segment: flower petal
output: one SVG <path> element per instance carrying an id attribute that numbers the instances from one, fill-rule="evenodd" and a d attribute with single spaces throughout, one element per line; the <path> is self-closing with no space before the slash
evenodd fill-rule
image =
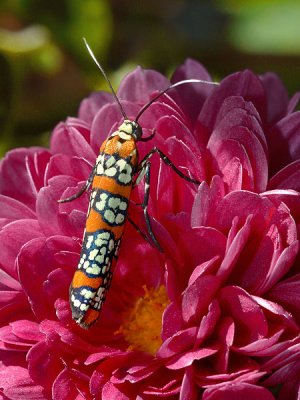
<path id="1" fill-rule="evenodd" d="M 44 390 L 42 386 L 36 385 L 29 375 L 27 369 L 21 367 L 15 366 L 8 366 L 1 369 L 0 372 L 0 386 L 2 389 L 5 397 L 14 400 L 28 400 L 29 398 L 33 400 L 46 400 L 48 397 L 44 395 Z"/>
<path id="2" fill-rule="evenodd" d="M 207 97 L 211 94 L 214 89 L 213 85 L 202 83 L 197 83 L 195 84 L 187 84 L 174 89 L 170 94 L 177 102 L 184 111 L 185 114 L 189 117 L 191 121 L 195 121 Z M 180 67 L 176 69 L 171 79 L 171 83 L 173 83 L 188 79 L 199 79 L 204 81 L 211 82 L 211 78 L 209 74 L 202 64 L 190 58 L 188 58 Z"/>
<path id="3" fill-rule="evenodd" d="M 204 393 L 203 400 L 232 400 L 234 397 L 234 400 L 276 400 L 270 391 L 262 387 L 249 384 L 245 383 L 234 383 L 221 386 L 217 389 L 211 391 L 207 391 Z"/>
<path id="4" fill-rule="evenodd" d="M 267 120 L 269 125 L 274 123 L 286 115 L 288 106 L 289 99 L 288 97 L 288 93 L 285 87 L 280 79 L 276 74 L 268 72 L 260 77 L 261 81 L 263 84 L 267 98 L 268 110 L 268 116 Z"/>
<path id="5" fill-rule="evenodd" d="M 300 137 L 299 133 L 300 125 L 300 112 L 296 112 L 289 115 L 279 121 L 268 133 L 268 137 L 270 152 L 270 167 L 272 175 L 279 170 L 288 164 L 299 159 L 300 157 Z"/>
<path id="6" fill-rule="evenodd" d="M 145 70 L 138 66 L 134 71 L 128 74 L 122 81 L 119 87 L 118 92 L 118 98 L 123 99 L 130 101 L 143 105 L 147 103 L 150 99 L 150 95 L 155 91 L 164 89 L 169 86 L 169 82 L 164 76 L 157 72 L 153 70 Z"/>

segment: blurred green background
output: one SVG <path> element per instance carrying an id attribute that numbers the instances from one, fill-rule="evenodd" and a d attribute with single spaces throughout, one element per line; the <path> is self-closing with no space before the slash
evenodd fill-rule
<path id="1" fill-rule="evenodd" d="M 300 88 L 300 0 L 221 0 L 217 1 L 173 0 L 148 1 L 144 0 L 65 0 L 51 2 L 44 0 L 0 0 L 0 155 L 14 146 L 47 145 L 50 133 L 56 123 L 70 115 L 76 115 L 80 100 L 93 89 L 108 89 L 99 72 L 89 56 L 81 38 L 85 36 L 110 77 L 116 89 L 123 75 L 137 65 L 157 69 L 167 75 L 187 57 L 192 57 L 202 62 L 216 80 L 229 73 L 248 67 L 259 73 L 273 71 L 278 73 L 288 88 L 290 95 Z"/>

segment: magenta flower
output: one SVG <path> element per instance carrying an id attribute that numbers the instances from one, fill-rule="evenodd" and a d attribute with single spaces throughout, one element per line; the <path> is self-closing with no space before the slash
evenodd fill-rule
<path id="1" fill-rule="evenodd" d="M 197 84 L 183 86 L 159 98 L 140 118 L 145 137 L 157 129 L 153 140 L 139 144 L 140 158 L 155 146 L 163 150 L 178 167 L 203 183 L 198 187 L 183 180 L 157 158 L 152 159 L 151 192 L 149 207 L 153 228 L 164 253 L 149 245 L 132 226 L 127 224 L 112 285 L 100 319 L 89 331 L 82 330 L 72 319 L 68 299 L 68 288 L 78 262 L 88 200 L 88 193 L 72 203 L 58 204 L 57 200 L 74 194 L 89 176 L 101 143 L 122 121 L 121 115 L 111 95 L 103 92 L 93 94 L 82 102 L 77 118 L 69 118 L 54 129 L 49 150 L 40 148 L 18 149 L 9 152 L 1 162 L 0 255 L 1 279 L 1 339 L 0 398 L 13 400 L 44 399 L 166 399 L 239 400 L 299 399 L 300 388 L 300 283 L 298 241 L 300 218 L 300 113 L 294 111 L 299 95 L 290 100 L 281 81 L 273 73 L 258 77 L 248 70 L 225 78 L 219 87 Z M 118 92 L 128 116 L 134 118 L 140 109 L 157 91 L 170 85 L 168 80 L 158 73 L 138 68 L 123 80 Z M 212 80 L 203 67 L 195 61 L 189 60 L 173 74 L 172 82 L 189 78 Z M 145 231 L 145 225 L 139 203 L 143 197 L 143 184 L 134 189 L 129 211 L 132 219 Z"/>

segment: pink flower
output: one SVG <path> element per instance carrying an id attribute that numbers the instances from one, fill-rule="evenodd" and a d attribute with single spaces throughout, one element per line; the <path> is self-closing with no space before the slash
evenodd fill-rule
<path id="1" fill-rule="evenodd" d="M 273 73 L 258 77 L 249 70 L 226 77 L 219 87 L 197 84 L 183 86 L 159 98 L 139 119 L 146 138 L 156 128 L 154 140 L 139 144 L 140 158 L 156 145 L 183 171 L 203 182 L 198 187 L 181 179 L 155 156 L 151 161 L 151 193 L 149 209 L 155 234 L 164 251 L 163 255 L 148 244 L 131 225 L 127 224 L 112 285 L 100 319 L 89 331 L 83 330 L 72 321 L 68 298 L 68 288 L 78 262 L 88 200 L 88 193 L 72 203 L 58 204 L 57 200 L 74 194 L 89 176 L 101 143 L 123 121 L 110 93 L 95 93 L 81 103 L 78 116 L 57 125 L 51 139 L 50 150 L 38 148 L 12 150 L 2 161 L 0 175 L 1 204 L 0 213 L 1 318 L 0 339 L 1 347 L 0 386 L 3 399 L 152 399 L 156 398 L 218 400 L 237 399 L 249 400 L 298 399 L 300 390 L 300 284 L 298 242 L 300 215 L 300 144 L 300 113 L 294 111 L 299 95 L 289 100 L 282 82 Z M 129 117 L 134 118 L 140 109 L 157 91 L 170 85 L 168 80 L 158 73 L 138 68 L 123 80 L 118 93 Z M 189 60 L 173 74 L 172 82 L 189 78 L 212 80 L 203 67 L 195 61 Z M 137 205 L 143 198 L 144 189 L 141 183 L 133 192 L 129 213 L 142 230 L 146 230 L 141 210 Z"/>

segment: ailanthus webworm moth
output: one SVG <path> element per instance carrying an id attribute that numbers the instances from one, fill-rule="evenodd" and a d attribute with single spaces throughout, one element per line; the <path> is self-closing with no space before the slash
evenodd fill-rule
<path id="1" fill-rule="evenodd" d="M 155 147 L 139 162 L 138 158 L 137 141 L 149 141 L 154 136 L 155 131 L 148 138 L 143 138 L 143 132 L 138 120 L 147 108 L 162 95 L 171 89 L 183 84 L 192 83 L 201 83 L 217 85 L 219 83 L 191 79 L 178 82 L 159 92 L 153 99 L 143 106 L 134 120 L 129 120 L 105 72 L 95 57 L 95 56 L 84 38 L 87 49 L 106 80 L 124 118 L 123 124 L 105 140 L 101 146 L 98 158 L 88 180 L 79 192 L 69 198 L 58 200 L 59 203 L 69 202 L 79 197 L 91 187 L 91 192 L 79 264 L 73 278 L 70 288 L 70 302 L 73 318 L 82 328 L 89 328 L 98 318 L 112 280 L 112 264 L 116 261 L 118 250 L 122 236 L 126 219 L 142 234 L 144 238 L 157 247 L 160 252 L 162 250 L 152 230 L 149 215 L 147 210 L 150 186 L 150 159 L 156 152 L 164 163 L 170 167 L 182 178 L 191 183 L 200 184 L 200 182 L 182 173 L 161 150 Z M 127 215 L 128 208 L 131 191 L 144 177 L 145 183 L 145 192 L 142 206 L 150 240 Z"/>

